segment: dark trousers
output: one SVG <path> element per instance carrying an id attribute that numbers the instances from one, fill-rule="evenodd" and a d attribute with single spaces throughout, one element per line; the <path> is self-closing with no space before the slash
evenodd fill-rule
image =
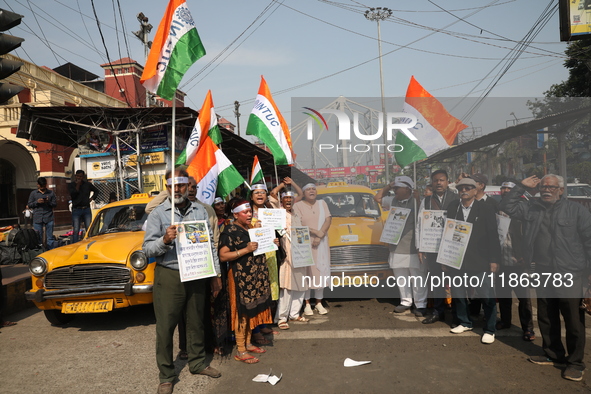
<path id="1" fill-rule="evenodd" d="M 156 264 L 153 297 L 153 303 L 156 319 L 156 360 L 160 372 L 159 377 L 161 382 L 173 382 L 177 376 L 174 365 L 173 356 L 173 334 L 182 314 L 186 312 L 186 334 L 189 369 L 191 373 L 199 373 L 206 367 L 205 362 L 204 331 L 203 318 L 205 299 L 206 280 L 197 280 L 186 282 L 180 282 L 179 270 L 171 270 Z"/>
<path id="2" fill-rule="evenodd" d="M 503 267 L 502 269 L 506 279 L 504 283 L 499 280 L 496 281 L 496 293 L 498 299 L 501 323 L 506 326 L 510 326 L 512 321 L 512 303 L 513 305 L 512 293 L 514 292 L 519 301 L 518 310 L 519 317 L 522 330 L 533 332 L 534 328 L 532 306 L 530 295 L 530 289 L 520 286 L 512 287 L 508 285 L 508 279 L 510 274 L 514 273 L 521 276 L 524 272 L 523 267 L 516 266 L 514 267 Z"/>
<path id="3" fill-rule="evenodd" d="M 585 335 L 585 311 L 579 308 L 581 302 L 581 298 L 538 298 L 537 300 L 539 329 L 543 339 L 543 349 L 547 356 L 553 359 L 561 360 L 565 360 L 568 365 L 580 370 L 585 370 L 585 365 L 583 361 L 586 340 Z M 567 357 L 561 337 L 561 327 L 560 314 L 563 317 L 566 331 L 566 345 Z"/>
<path id="4" fill-rule="evenodd" d="M 438 314 L 443 317 L 445 310 L 445 306 L 446 296 L 445 287 L 442 283 L 442 285 L 438 287 L 433 289 L 431 293 L 431 297 L 433 298 L 434 314 Z M 441 277 L 442 273 L 442 265 L 436 262 L 437 254 L 435 253 L 426 253 L 427 263 L 428 269 L 431 277 L 436 276 Z"/>

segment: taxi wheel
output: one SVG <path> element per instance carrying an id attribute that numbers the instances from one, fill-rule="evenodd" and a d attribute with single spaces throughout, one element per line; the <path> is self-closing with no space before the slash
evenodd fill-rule
<path id="1" fill-rule="evenodd" d="M 53 325 L 60 326 L 68 323 L 74 319 L 75 315 L 73 314 L 65 314 L 61 312 L 58 310 L 44 310 L 44 313 L 47 320 Z"/>

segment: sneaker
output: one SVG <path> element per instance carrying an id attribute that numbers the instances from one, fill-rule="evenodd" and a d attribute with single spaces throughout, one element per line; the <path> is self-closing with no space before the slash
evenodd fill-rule
<path id="1" fill-rule="evenodd" d="M 306 305 L 304 311 L 304 315 L 308 316 L 312 316 L 313 315 L 313 311 L 310 304 L 306 303 Z"/>
<path id="2" fill-rule="evenodd" d="M 216 369 L 210 366 L 207 366 L 206 368 L 195 374 L 200 375 L 202 375 L 207 376 L 213 378 L 217 378 L 221 377 L 221 373 Z"/>
<path id="3" fill-rule="evenodd" d="M 481 343 L 486 344 L 492 344 L 495 340 L 495 334 L 485 333 L 484 333 L 481 339 Z"/>
<path id="4" fill-rule="evenodd" d="M 451 329 L 450 332 L 456 334 L 464 333 L 464 332 L 473 330 L 473 328 L 471 327 L 467 327 L 460 324 L 454 328 Z"/>
<path id="5" fill-rule="evenodd" d="M 581 381 L 583 376 L 584 371 L 583 370 L 579 370 L 573 367 L 569 366 L 562 372 L 562 377 L 565 379 L 573 381 Z"/>
<path id="6" fill-rule="evenodd" d="M 324 315 L 328 313 L 328 312 L 321 303 L 317 303 L 315 307 L 315 309 L 320 315 Z"/>
<path id="7" fill-rule="evenodd" d="M 415 316 L 420 318 L 424 317 L 427 311 L 427 309 L 425 308 L 416 308 L 413 312 Z"/>
<path id="8" fill-rule="evenodd" d="M 538 365 L 542 365 L 565 366 L 565 364 L 556 360 L 550 358 L 544 355 L 542 356 L 533 356 L 528 358 L 528 361 Z"/>
<path id="9" fill-rule="evenodd" d="M 409 305 L 410 306 L 400 305 L 399 305 L 395 307 L 393 311 L 395 313 L 403 313 L 412 307 Z"/>

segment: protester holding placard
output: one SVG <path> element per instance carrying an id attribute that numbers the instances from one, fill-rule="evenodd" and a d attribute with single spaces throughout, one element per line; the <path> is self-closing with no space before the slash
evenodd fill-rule
<path id="1" fill-rule="evenodd" d="M 251 227 L 252 211 L 249 201 L 239 199 L 234 199 L 230 208 L 234 219 L 233 223 L 227 225 L 221 235 L 219 255 L 221 262 L 229 262 L 228 279 L 228 287 L 231 310 L 231 326 L 235 333 L 237 348 L 235 360 L 250 364 L 258 363 L 260 359 L 248 353 L 262 354 L 267 351 L 251 344 L 252 329 L 260 325 L 272 323 L 270 286 L 268 269 L 265 254 L 254 256 L 253 252 L 258 248 L 257 242 L 251 242 L 248 231 Z"/>
<path id="2" fill-rule="evenodd" d="M 519 318 L 523 334 L 522 339 L 526 341 L 531 341 L 535 340 L 532 306 L 530 295 L 530 289 L 526 286 L 503 286 L 502 281 L 496 281 L 496 292 L 498 300 L 500 316 L 500 320 L 497 324 L 497 330 L 510 328 L 512 320 L 512 293 L 513 291 L 519 300 L 518 311 Z M 501 242 L 502 252 L 502 257 L 500 271 L 507 277 L 514 275 L 521 277 L 525 274 L 529 273 L 529 266 L 524 262 L 523 253 L 523 239 L 522 222 L 515 218 L 511 218 L 507 235 Z M 511 190 L 516 184 L 510 181 L 504 181 L 501 186 L 501 195 L 503 199 Z M 508 218 L 508 215 L 501 210 L 498 214 Z"/>
<path id="3" fill-rule="evenodd" d="M 174 198 L 175 224 L 171 224 L 171 213 L 172 205 L 169 197 L 149 214 L 147 221 L 143 249 L 147 257 L 155 257 L 156 261 L 153 296 L 153 302 L 156 319 L 156 357 L 159 370 L 161 383 L 173 382 L 177 379 L 172 352 L 174 331 L 179 321 L 181 314 L 186 313 L 187 321 L 187 347 L 190 373 L 204 375 L 216 378 L 221 376 L 220 372 L 206 364 L 204 324 L 203 318 L 206 294 L 206 279 L 193 280 L 181 283 L 176 245 L 177 231 L 176 224 L 189 221 L 208 220 L 208 215 L 203 207 L 188 200 L 188 191 L 189 179 L 186 171 L 177 169 L 166 173 L 168 194 Z M 212 291 L 216 296 L 222 286 L 219 276 L 210 279 Z M 215 272 L 220 273 L 217 251 L 212 242 L 211 245 Z M 213 239 L 213 232 L 209 228 L 209 239 Z M 174 181 L 175 187 L 173 191 L 171 186 Z"/>
<path id="4" fill-rule="evenodd" d="M 394 190 L 394 198 L 382 197 L 381 191 L 373 198 L 383 206 L 388 205 L 390 209 L 401 208 L 403 213 L 400 217 L 406 219 L 398 244 L 389 244 L 390 253 L 388 261 L 396 278 L 405 277 L 404 281 L 397 279 L 400 296 L 400 304 L 394 308 L 394 313 L 402 313 L 412 308 L 414 299 L 415 308 L 413 312 L 416 317 L 423 317 L 426 313 L 428 288 L 424 283 L 427 273 L 426 264 L 421 263 L 416 250 L 415 241 L 415 203 L 413 196 L 414 183 L 408 176 L 400 176 L 395 178 L 391 186 Z M 424 281 L 410 280 L 411 276 L 416 278 L 421 277 Z M 388 202 L 383 201 L 388 198 Z"/>
<path id="5" fill-rule="evenodd" d="M 317 200 L 317 192 L 315 183 L 310 183 L 302 187 L 303 195 L 303 200 L 296 203 L 293 207 L 293 213 L 300 218 L 302 226 L 308 226 L 312 240 L 312 250 L 314 262 L 314 266 L 310 266 L 310 274 L 312 281 L 312 285 L 310 289 L 306 290 L 305 297 L 306 304 L 304 312 L 304 315 L 314 315 L 310 302 L 312 289 L 316 300 L 315 310 L 322 315 L 327 314 L 328 310 L 323 306 L 322 301 L 324 292 L 324 288 L 328 286 L 327 281 L 331 276 L 330 263 L 331 259 L 330 254 L 330 249 L 328 237 L 328 231 L 332 222 L 332 217 L 328 206 L 324 200 Z"/>
<path id="6" fill-rule="evenodd" d="M 496 303 L 492 277 L 491 273 L 496 272 L 501 258 L 501 251 L 494 208 L 483 201 L 476 201 L 477 186 L 475 181 L 470 178 L 463 178 L 456 185 L 461 200 L 450 203 L 447 212 L 447 218 L 472 224 L 472 228 L 460 269 L 445 267 L 446 272 L 450 272 L 453 276 L 463 278 L 454 282 L 451 291 L 456 307 L 454 317 L 460 324 L 450 330 L 453 334 L 458 334 L 472 330 L 473 324 L 469 317 L 467 296 L 469 288 L 475 290 L 475 295 L 481 299 L 484 310 L 484 334 L 481 339 L 481 343 L 488 344 L 494 343 L 496 328 Z M 462 224 L 457 222 L 456 227 Z M 455 285 L 461 282 L 461 286 Z"/>
<path id="7" fill-rule="evenodd" d="M 281 239 L 281 244 L 285 252 L 285 260 L 281 263 L 279 277 L 281 290 L 277 316 L 279 329 L 289 329 L 288 321 L 307 323 L 309 319 L 299 314 L 303 303 L 305 293 L 308 288 L 304 282 L 303 277 L 308 275 L 308 267 L 302 267 L 297 268 L 293 266 L 292 239 L 291 228 L 296 227 L 301 225 L 299 218 L 293 214 L 292 206 L 295 197 L 293 192 L 289 191 L 281 193 L 281 203 L 286 212 L 286 233 Z M 296 238 L 295 242 L 299 241 Z"/>
<path id="8" fill-rule="evenodd" d="M 446 213 L 447 209 L 452 202 L 459 199 L 458 195 L 449 189 L 449 178 L 448 173 L 444 170 L 436 170 L 431 175 L 431 184 L 433 192 L 432 196 L 427 196 L 422 202 L 419 209 L 418 218 L 416 229 L 416 245 L 419 252 L 419 258 L 425 263 L 431 276 L 441 276 L 442 272 L 441 264 L 437 263 L 437 252 L 422 252 L 421 237 L 422 223 L 425 210 L 435 211 L 434 216 L 437 212 Z M 432 293 L 434 311 L 421 322 L 424 324 L 431 324 L 436 322 L 445 320 L 445 307 L 446 295 L 444 286 L 437 286 Z M 446 222 L 444 218 L 442 225 Z"/>

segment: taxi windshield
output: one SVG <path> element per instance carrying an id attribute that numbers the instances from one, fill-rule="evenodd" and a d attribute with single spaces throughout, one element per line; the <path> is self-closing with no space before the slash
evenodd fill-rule
<path id="1" fill-rule="evenodd" d="M 338 193 L 324 194 L 317 196 L 326 202 L 333 217 L 369 217 L 376 218 L 380 216 L 380 209 L 370 193 Z"/>
<path id="2" fill-rule="evenodd" d="M 145 212 L 146 204 L 138 204 L 134 205 L 130 205 L 118 206 L 104 209 L 99 212 L 92 224 L 88 236 L 91 237 L 108 233 L 134 231 L 140 231 L 148 216 Z"/>

